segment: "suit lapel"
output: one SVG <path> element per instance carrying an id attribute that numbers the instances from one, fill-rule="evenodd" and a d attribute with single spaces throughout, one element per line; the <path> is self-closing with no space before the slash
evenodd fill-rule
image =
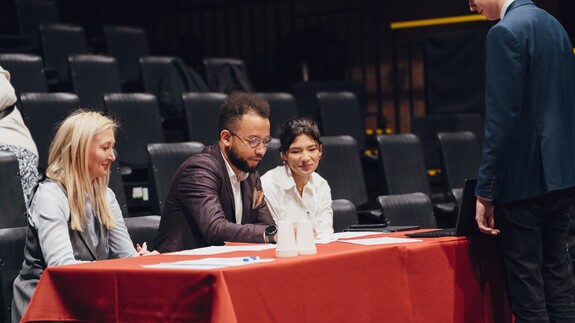
<path id="1" fill-rule="evenodd" d="M 92 240 L 89 235 L 88 230 L 81 231 L 83 232 L 75 231 L 79 234 L 80 239 L 90 253 L 94 260 L 98 260 L 97 254 Z"/>
<path id="2" fill-rule="evenodd" d="M 252 193 L 250 189 L 250 185 L 248 185 L 248 178 L 240 183 L 242 198 L 243 206 L 242 215 L 242 219 L 241 224 L 251 223 L 250 218 L 252 202 Z"/>
<path id="3" fill-rule="evenodd" d="M 222 193 L 224 193 L 220 195 L 220 200 L 225 215 L 228 221 L 236 223 L 235 216 L 235 206 L 233 192 L 230 179 L 228 174 L 226 165 L 218 144 L 217 143 L 212 146 L 211 154 L 215 157 L 218 162 L 220 166 L 220 170 L 222 173 Z"/>

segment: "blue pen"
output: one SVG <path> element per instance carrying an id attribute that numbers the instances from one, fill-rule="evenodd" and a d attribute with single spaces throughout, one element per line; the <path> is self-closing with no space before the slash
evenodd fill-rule
<path id="1" fill-rule="evenodd" d="M 260 259 L 260 257 L 258 256 L 249 256 L 251 257 L 247 257 L 243 258 L 243 262 L 248 262 L 259 261 Z"/>

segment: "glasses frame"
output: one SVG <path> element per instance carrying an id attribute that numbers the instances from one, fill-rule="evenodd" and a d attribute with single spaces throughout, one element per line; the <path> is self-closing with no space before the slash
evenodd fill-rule
<path id="1" fill-rule="evenodd" d="M 260 144 L 263 144 L 264 148 L 268 146 L 272 139 L 272 137 L 268 136 L 262 139 L 263 138 L 258 137 L 254 137 L 251 139 L 246 138 L 241 136 L 232 130 L 226 129 L 229 132 L 233 135 L 244 141 L 248 144 L 248 146 L 252 148 L 256 148 L 260 146 Z"/>

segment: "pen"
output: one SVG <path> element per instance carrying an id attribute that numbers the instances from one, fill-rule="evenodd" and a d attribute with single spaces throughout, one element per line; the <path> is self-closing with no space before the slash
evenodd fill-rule
<path id="1" fill-rule="evenodd" d="M 245 257 L 243 258 L 243 262 L 253 262 L 261 260 L 259 256 L 251 256 L 249 257 Z"/>

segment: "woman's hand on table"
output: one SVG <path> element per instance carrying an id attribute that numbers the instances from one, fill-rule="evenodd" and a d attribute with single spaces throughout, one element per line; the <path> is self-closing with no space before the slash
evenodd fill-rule
<path id="1" fill-rule="evenodd" d="M 136 249 L 138 253 L 138 256 L 146 256 L 158 254 L 160 253 L 156 251 L 151 251 L 147 250 L 147 243 L 145 242 L 141 245 L 141 247 L 139 243 L 136 244 Z"/>

